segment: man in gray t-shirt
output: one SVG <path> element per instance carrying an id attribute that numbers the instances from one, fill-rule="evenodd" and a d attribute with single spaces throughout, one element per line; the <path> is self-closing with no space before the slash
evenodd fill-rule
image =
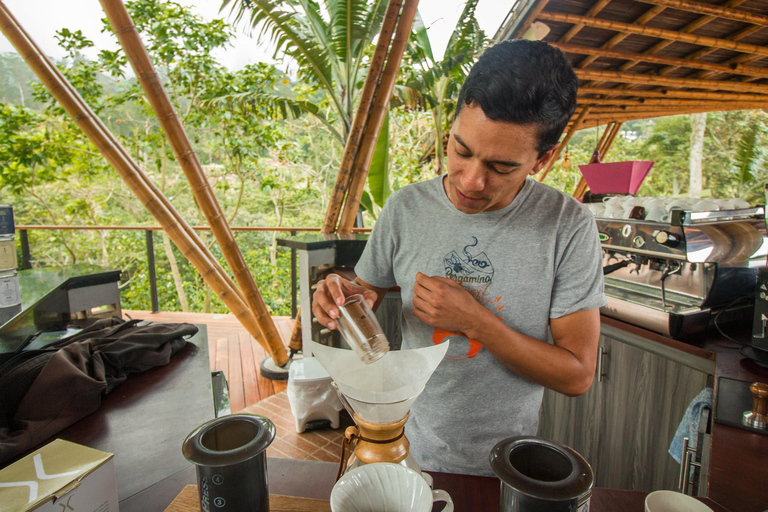
<path id="1" fill-rule="evenodd" d="M 542 42 L 508 41 L 490 47 L 473 68 L 460 93 L 448 147 L 448 174 L 405 188 L 392 195 L 382 211 L 356 269 L 357 277 L 353 283 L 334 275 L 320 282 L 314 296 L 313 312 L 322 324 L 335 329 L 336 308 L 349 294 L 362 293 L 371 304 L 378 303 L 388 288 L 400 285 L 403 302 L 403 349 L 415 348 L 452 340 L 447 355 L 413 406 L 406 430 L 412 453 L 424 469 L 467 474 L 492 474 L 487 460 L 494 443 L 514 435 L 535 435 L 544 386 L 572 396 L 588 391 L 594 374 L 600 324 L 598 308 L 605 304 L 602 286 L 601 253 L 595 223 L 590 213 L 573 199 L 529 177 L 546 166 L 575 107 L 576 77 L 560 52 Z M 546 342 L 549 330 L 554 343 Z"/>

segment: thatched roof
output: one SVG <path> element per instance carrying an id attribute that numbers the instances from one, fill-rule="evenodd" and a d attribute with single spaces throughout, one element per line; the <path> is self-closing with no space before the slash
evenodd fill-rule
<path id="1" fill-rule="evenodd" d="M 699 112 L 768 108 L 768 0 L 730 0 L 718 5 L 717 0 L 519 0 L 495 36 L 495 40 L 518 38 L 547 26 L 551 30 L 542 39 L 566 52 L 579 78 L 579 106 L 572 121 L 580 120 L 578 128 L 600 124 Z"/>

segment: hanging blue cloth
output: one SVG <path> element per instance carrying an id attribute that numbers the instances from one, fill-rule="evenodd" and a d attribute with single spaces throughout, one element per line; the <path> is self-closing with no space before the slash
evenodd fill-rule
<path id="1" fill-rule="evenodd" d="M 702 390 L 690 403 L 677 429 L 674 437 L 670 445 L 668 452 L 678 463 L 682 463 L 681 455 L 682 457 L 683 439 L 689 437 L 689 447 L 696 450 L 698 439 L 698 429 L 702 411 L 705 406 L 712 410 L 713 389 L 708 387 Z"/>

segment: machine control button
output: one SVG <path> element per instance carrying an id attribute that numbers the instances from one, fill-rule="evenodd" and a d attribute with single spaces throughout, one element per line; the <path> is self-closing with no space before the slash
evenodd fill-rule
<path id="1" fill-rule="evenodd" d="M 645 245 L 645 241 L 643 237 L 638 235 L 639 236 L 635 236 L 632 242 L 632 246 L 635 248 L 641 248 Z"/>
<path id="2" fill-rule="evenodd" d="M 679 244 L 680 240 L 680 237 L 674 234 L 670 233 L 666 231 L 658 231 L 654 233 L 654 238 L 657 243 L 664 246 L 673 247 Z"/>

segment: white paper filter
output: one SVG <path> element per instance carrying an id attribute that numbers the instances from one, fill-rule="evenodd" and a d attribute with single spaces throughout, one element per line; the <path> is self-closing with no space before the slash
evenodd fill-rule
<path id="1" fill-rule="evenodd" d="M 447 352 L 449 341 L 433 346 L 410 350 L 401 350 L 391 351 L 374 363 L 368 364 L 362 362 L 355 352 L 351 350 L 328 347 L 312 341 L 312 353 L 335 381 L 342 393 L 355 400 L 375 404 L 390 404 L 407 400 L 420 394 L 429 379 Z"/>

